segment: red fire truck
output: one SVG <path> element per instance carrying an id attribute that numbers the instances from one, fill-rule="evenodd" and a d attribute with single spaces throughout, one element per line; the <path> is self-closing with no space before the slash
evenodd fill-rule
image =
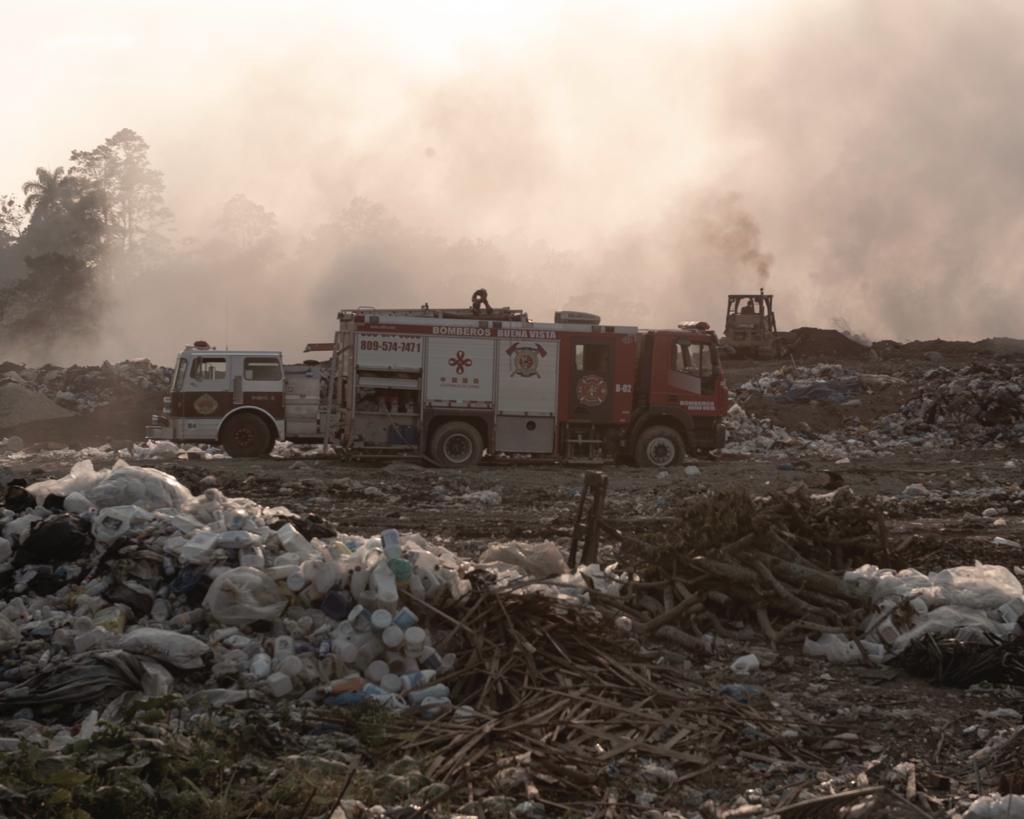
<path id="1" fill-rule="evenodd" d="M 233 457 L 267 455 L 276 440 L 324 443 L 347 455 L 417 455 L 445 468 L 473 465 L 486 456 L 547 456 L 572 461 L 626 460 L 642 466 L 666 467 L 678 463 L 684 454 L 716 449 L 725 441 L 720 421 L 728 408 L 728 395 L 718 358 L 718 340 L 705 322 L 681 324 L 674 330 L 643 330 L 630 326 L 603 325 L 597 315 L 570 311 L 557 312 L 552 323 L 533 323 L 522 310 L 488 307 L 484 298 L 468 309 L 357 309 L 341 311 L 334 343 L 310 345 L 306 351 L 331 351 L 330 361 L 284 366 L 280 352 L 216 350 L 199 342 L 180 353 L 164 415 L 155 417 L 150 436 L 184 442 L 219 442 Z"/>

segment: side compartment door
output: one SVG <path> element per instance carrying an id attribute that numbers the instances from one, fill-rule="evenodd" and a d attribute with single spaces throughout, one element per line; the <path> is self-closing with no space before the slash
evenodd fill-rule
<path id="1" fill-rule="evenodd" d="M 428 342 L 425 383 L 426 405 L 431 407 L 474 408 L 494 411 L 494 395 L 495 343 L 492 339 L 478 339 L 433 337 Z"/>
<path id="2" fill-rule="evenodd" d="M 558 410 L 559 341 L 518 339 L 499 342 L 498 367 L 498 412 L 495 424 L 495 447 L 498 452 L 545 454 L 555 452 L 555 421 Z"/>
<path id="3" fill-rule="evenodd" d="M 596 423 L 609 423 L 613 420 L 612 403 L 613 388 L 612 369 L 613 340 L 594 336 L 571 337 L 568 342 L 570 374 L 569 421 L 588 421 Z"/>

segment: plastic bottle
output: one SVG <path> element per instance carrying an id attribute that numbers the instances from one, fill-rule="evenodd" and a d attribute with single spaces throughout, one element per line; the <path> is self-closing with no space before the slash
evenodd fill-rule
<path id="1" fill-rule="evenodd" d="M 292 637 L 287 635 L 281 635 L 274 638 L 273 643 L 273 652 L 275 658 L 283 657 L 294 653 L 295 649 L 294 641 Z"/>
<path id="2" fill-rule="evenodd" d="M 380 536 L 383 550 L 388 559 L 392 559 L 401 558 L 402 554 L 401 549 L 399 532 L 392 528 L 381 531 Z"/>
<path id="3" fill-rule="evenodd" d="M 373 570 L 372 577 L 376 589 L 378 602 L 383 607 L 393 611 L 397 610 L 398 602 L 398 595 L 395 575 L 387 563 L 381 562 Z"/>
<path id="4" fill-rule="evenodd" d="M 394 616 L 393 621 L 395 625 L 404 630 L 416 625 L 419 621 L 418 616 L 407 607 L 402 607 Z"/>
<path id="5" fill-rule="evenodd" d="M 401 675 L 402 691 L 406 692 L 422 688 L 431 684 L 436 676 L 436 672 L 430 669 L 426 669 Z"/>
<path id="6" fill-rule="evenodd" d="M 416 599 L 423 600 L 426 598 L 426 593 L 423 581 L 420 574 L 416 572 L 414 572 L 409 581 L 409 591 Z"/>
<path id="7" fill-rule="evenodd" d="M 418 657 L 422 655 L 424 649 L 426 637 L 425 630 L 418 626 L 410 626 L 404 633 L 405 652 L 408 657 Z"/>
<path id="8" fill-rule="evenodd" d="M 375 631 L 382 632 L 392 626 L 392 614 L 387 609 L 381 608 L 374 610 L 370 620 Z"/>
<path id="9" fill-rule="evenodd" d="M 262 547 L 258 545 L 254 545 L 241 549 L 239 555 L 239 565 L 246 566 L 263 570 L 266 564 L 265 557 Z"/>
<path id="10" fill-rule="evenodd" d="M 360 568 L 352 571 L 350 578 L 350 582 L 349 589 L 352 594 L 357 600 L 363 593 L 366 590 L 370 574 L 367 570 Z"/>
<path id="11" fill-rule="evenodd" d="M 411 691 L 407 696 L 408 701 L 414 705 L 420 705 L 426 698 L 445 698 L 449 697 L 450 693 L 448 686 L 443 684 L 438 683 L 427 687 Z"/>
<path id="12" fill-rule="evenodd" d="M 405 637 L 405 633 L 397 626 L 391 625 L 382 631 L 381 637 L 382 641 L 387 649 L 396 650 L 403 644 Z"/>
<path id="13" fill-rule="evenodd" d="M 383 675 L 380 681 L 380 687 L 386 692 L 394 694 L 400 693 L 402 689 L 402 683 L 401 679 L 398 675 L 389 672 Z"/>
<path id="14" fill-rule="evenodd" d="M 257 654 L 253 655 L 253 658 L 249 662 L 249 670 L 258 681 L 270 676 L 270 666 L 271 662 L 269 654 L 265 654 L 261 651 Z"/>
<path id="15" fill-rule="evenodd" d="M 332 650 L 337 658 L 347 665 L 354 665 L 357 660 L 359 652 L 359 647 L 354 643 L 347 639 L 339 639 L 337 638 L 332 641 Z"/>
<path id="16" fill-rule="evenodd" d="M 302 671 L 304 667 L 302 659 L 293 653 L 284 657 L 280 663 L 278 670 L 292 677 L 298 676 Z"/>
<path id="17" fill-rule="evenodd" d="M 309 584 L 305 577 L 302 575 L 301 571 L 295 571 L 286 577 L 286 584 L 288 589 L 294 593 L 299 593 Z"/>
<path id="18" fill-rule="evenodd" d="M 290 523 L 286 523 L 277 530 L 277 537 L 283 548 L 288 552 L 299 555 L 303 558 L 308 558 L 315 555 L 315 549 L 303 535 Z"/>
<path id="19" fill-rule="evenodd" d="M 347 619 L 352 625 L 356 632 L 368 632 L 372 627 L 371 615 L 368 609 L 361 604 L 357 604 L 350 611 Z"/>
<path id="20" fill-rule="evenodd" d="M 375 660 L 368 664 L 365 670 L 365 675 L 366 679 L 373 683 L 380 683 L 385 675 L 390 673 L 387 663 L 382 660 Z"/>

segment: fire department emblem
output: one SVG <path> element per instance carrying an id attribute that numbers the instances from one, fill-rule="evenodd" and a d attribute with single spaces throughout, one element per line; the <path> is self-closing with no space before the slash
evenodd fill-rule
<path id="1" fill-rule="evenodd" d="M 576 386 L 576 397 L 581 404 L 588 407 L 598 407 L 606 401 L 608 393 L 607 384 L 601 376 L 594 374 L 587 374 L 580 378 Z"/>
<path id="2" fill-rule="evenodd" d="M 538 371 L 540 359 L 547 356 L 546 350 L 539 344 L 531 345 L 521 345 L 517 342 L 512 344 L 505 352 L 509 359 L 511 377 L 519 376 L 524 377 L 541 377 Z"/>
<path id="3" fill-rule="evenodd" d="M 196 412 L 204 416 L 212 415 L 217 409 L 219 403 L 210 395 L 207 392 L 195 400 L 193 405 Z"/>

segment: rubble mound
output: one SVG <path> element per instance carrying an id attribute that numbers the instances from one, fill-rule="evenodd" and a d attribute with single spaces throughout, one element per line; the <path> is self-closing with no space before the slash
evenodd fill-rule
<path id="1" fill-rule="evenodd" d="M 46 396 L 18 383 L 0 382 L 0 429 L 12 428 L 31 421 L 47 421 L 74 416 L 73 412 L 63 408 Z"/>
<path id="2" fill-rule="evenodd" d="M 147 359 L 135 359 L 112 364 L 107 362 L 97 366 L 75 366 L 63 368 L 52 365 L 31 368 L 9 362 L 0 363 L 0 383 L 9 382 L 44 395 L 63 407 L 77 413 L 90 412 L 119 400 L 143 393 L 164 393 L 169 389 L 171 369 L 154 365 Z M 42 420 L 37 417 L 26 420 Z"/>
<path id="3" fill-rule="evenodd" d="M 808 327 L 803 327 L 791 331 L 788 335 L 789 339 L 788 350 L 791 355 L 801 358 L 824 357 L 862 359 L 871 357 L 871 348 L 859 343 L 848 336 L 837 330 Z"/>

